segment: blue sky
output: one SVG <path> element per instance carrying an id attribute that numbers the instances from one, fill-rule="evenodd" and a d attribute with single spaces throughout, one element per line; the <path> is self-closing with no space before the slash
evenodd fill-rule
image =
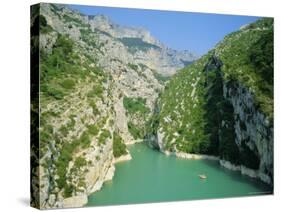
<path id="1" fill-rule="evenodd" d="M 111 20 L 117 24 L 126 26 L 137 27 L 142 27 L 150 31 L 153 36 L 155 37 L 167 46 L 174 49 L 181 50 L 189 50 L 198 54 L 201 55 L 205 53 L 212 48 L 226 35 L 231 32 L 238 30 L 243 25 L 256 21 L 260 17 L 244 16 L 224 15 L 200 13 L 177 12 L 169 11 L 146 10 L 140 9 L 113 8 L 109 7 L 81 6 L 83 5 L 71 5 L 70 8 L 78 10 L 83 14 L 90 15 L 102 14 L 110 17 Z"/>

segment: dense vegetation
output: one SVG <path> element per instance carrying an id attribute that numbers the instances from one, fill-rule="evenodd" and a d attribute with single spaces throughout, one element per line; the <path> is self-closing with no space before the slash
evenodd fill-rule
<path id="1" fill-rule="evenodd" d="M 269 18 L 264 18 L 248 26 L 240 32 L 235 32 L 225 37 L 223 41 L 217 45 L 216 49 L 224 50 L 219 55 L 224 65 L 222 69 L 225 79 L 235 79 L 252 90 L 255 97 L 257 105 L 272 121 L 273 117 L 273 19 Z"/>
<path id="2" fill-rule="evenodd" d="M 223 64 L 217 57 L 211 56 L 209 60 L 204 69 L 204 73 L 206 78 L 205 87 L 206 90 L 205 95 L 206 102 L 203 106 L 205 111 L 204 118 L 206 121 L 204 128 L 204 132 L 207 136 L 209 143 L 205 152 L 202 152 L 213 155 L 218 155 L 222 158 L 236 164 L 240 164 L 240 156 L 239 149 L 235 141 L 235 129 L 234 110 L 232 105 L 229 100 L 225 99 L 223 95 L 223 73 L 221 72 L 221 68 Z"/>
<path id="3" fill-rule="evenodd" d="M 140 97 L 136 98 L 130 98 L 125 96 L 123 99 L 123 104 L 125 109 L 126 109 L 128 117 L 130 118 L 128 122 L 128 130 L 135 140 L 139 139 L 143 139 L 145 135 L 145 123 L 147 120 L 146 118 L 150 111 L 148 107 L 146 105 L 146 99 Z"/>
<path id="4" fill-rule="evenodd" d="M 62 99 L 65 94 L 66 94 L 68 90 L 74 87 L 75 83 L 72 79 L 66 79 L 62 81 L 61 79 L 75 73 L 75 70 L 72 65 L 73 63 L 73 59 L 75 56 L 72 51 L 73 47 L 73 41 L 69 39 L 69 38 L 65 36 L 59 35 L 56 42 L 51 55 L 47 55 L 46 53 L 42 51 L 41 58 L 41 69 L 40 76 L 41 88 L 41 92 L 48 96 L 52 97 L 56 99 Z M 58 84 L 57 82 L 61 82 Z"/>
<path id="5" fill-rule="evenodd" d="M 113 153 L 114 157 L 119 157 L 125 154 L 127 154 L 126 146 L 123 141 L 121 137 L 117 134 L 119 133 L 114 132 L 113 139 Z"/>
<path id="6" fill-rule="evenodd" d="M 204 70 L 206 78 L 205 86 L 206 90 L 205 97 L 206 101 L 204 105 L 205 115 L 204 113 L 204 118 L 206 122 L 204 129 L 204 133 L 207 135 L 210 142 L 208 149 L 205 153 L 216 155 L 218 155 L 219 149 L 219 142 L 221 123 L 224 118 L 226 111 L 222 110 L 222 106 L 226 100 L 224 100 L 223 93 L 223 78 L 221 70 L 222 62 L 214 56 L 211 56 Z"/>
<path id="7" fill-rule="evenodd" d="M 129 113 L 138 113 L 145 114 L 150 111 L 149 110 L 146 106 L 146 100 L 140 97 L 136 98 L 123 97 L 123 104 L 125 108 L 128 112 Z"/>
<path id="8" fill-rule="evenodd" d="M 137 51 L 149 51 L 147 50 L 154 48 L 152 49 L 157 49 L 161 48 L 157 46 L 143 41 L 143 40 L 139 38 L 123 37 L 125 38 L 120 38 L 119 41 L 121 41 L 124 45 L 128 47 L 129 51 L 129 52 L 134 53 Z"/>
<path id="9" fill-rule="evenodd" d="M 206 151 L 206 136 L 204 133 L 204 110 L 201 105 L 203 105 L 205 101 L 204 96 L 204 75 L 199 74 L 198 68 L 204 68 L 205 58 L 199 61 L 188 70 L 180 71 L 174 78 L 173 76 L 165 87 L 163 94 L 161 95 L 159 107 L 160 108 L 160 112 L 159 116 L 160 122 L 159 128 L 164 132 L 165 148 L 170 151 L 173 151 L 177 149 L 184 152 L 197 153 Z"/>

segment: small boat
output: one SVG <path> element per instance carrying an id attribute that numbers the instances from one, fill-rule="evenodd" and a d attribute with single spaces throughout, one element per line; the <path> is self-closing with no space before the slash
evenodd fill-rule
<path id="1" fill-rule="evenodd" d="M 201 175 L 198 175 L 200 179 L 207 179 L 207 176 L 203 174 L 199 174 Z"/>

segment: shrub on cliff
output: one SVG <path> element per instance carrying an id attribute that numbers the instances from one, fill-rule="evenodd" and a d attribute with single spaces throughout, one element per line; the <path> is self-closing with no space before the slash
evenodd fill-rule
<path id="1" fill-rule="evenodd" d="M 119 134 L 115 132 L 114 131 L 113 140 L 113 153 L 114 157 L 119 157 L 123 155 L 127 154 L 126 147 L 126 146 L 123 141 Z"/>

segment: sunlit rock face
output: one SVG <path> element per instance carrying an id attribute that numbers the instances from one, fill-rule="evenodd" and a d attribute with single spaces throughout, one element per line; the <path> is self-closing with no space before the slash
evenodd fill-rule
<path id="1" fill-rule="evenodd" d="M 238 83 L 235 83 L 231 85 L 224 84 L 224 97 L 229 100 L 232 104 L 234 109 L 235 129 L 235 141 L 241 150 L 247 149 L 246 155 L 249 150 L 256 156 L 259 164 L 256 168 L 258 169 L 257 177 L 266 182 L 272 185 L 273 173 L 273 128 L 268 118 L 265 114 L 260 112 L 256 107 L 255 102 L 253 96 L 249 90 Z"/>

